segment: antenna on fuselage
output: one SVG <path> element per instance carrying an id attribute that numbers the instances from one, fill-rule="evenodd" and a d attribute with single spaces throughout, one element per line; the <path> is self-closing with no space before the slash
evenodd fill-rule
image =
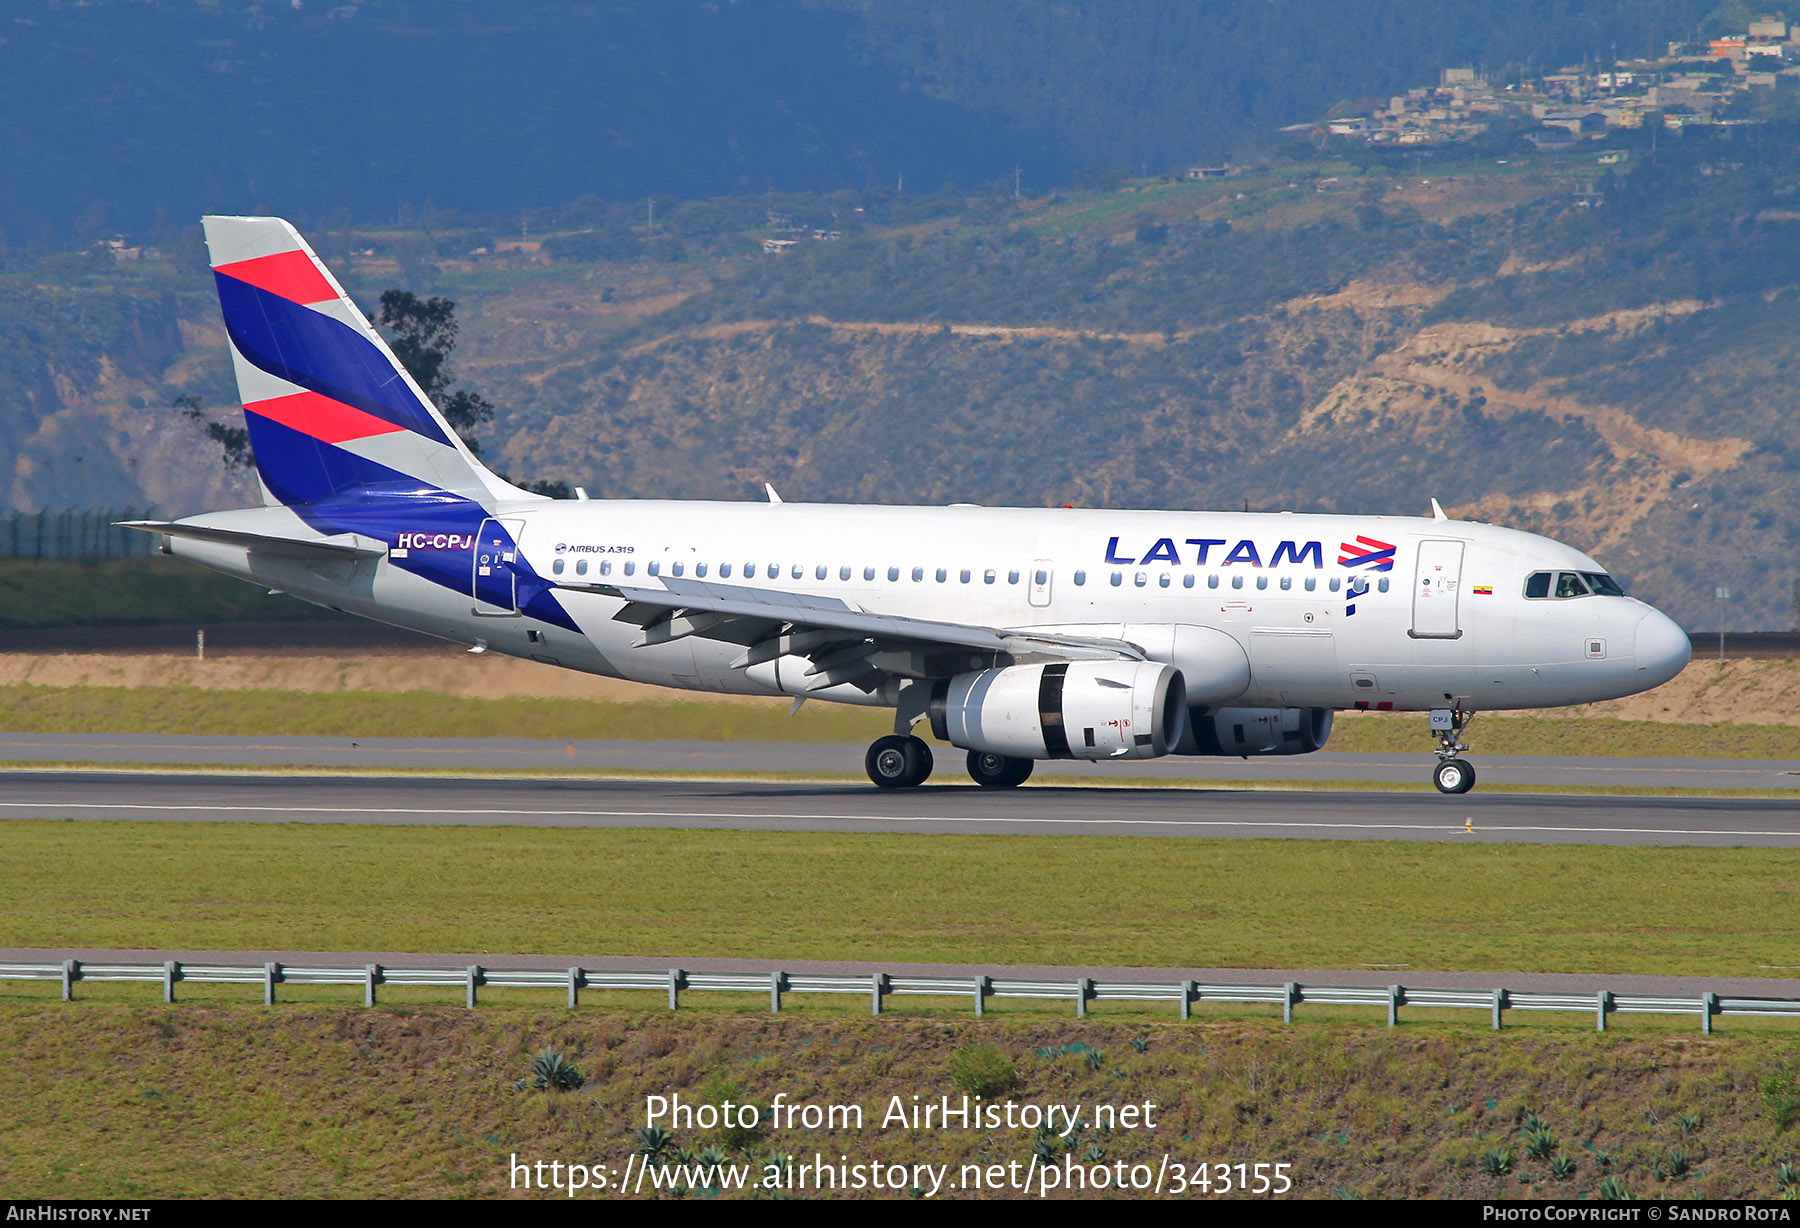
<path id="1" fill-rule="evenodd" d="M 771 483 L 765 482 L 764 487 L 769 504 L 781 504 L 783 501 Z"/>
<path id="2" fill-rule="evenodd" d="M 1441 521 L 1447 521 L 1449 518 L 1442 508 L 1437 499 L 1433 497 L 1430 502 L 1434 520 Z"/>

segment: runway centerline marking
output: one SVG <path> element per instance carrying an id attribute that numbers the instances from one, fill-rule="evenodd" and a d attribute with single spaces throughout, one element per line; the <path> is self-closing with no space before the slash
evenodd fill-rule
<path id="1" fill-rule="evenodd" d="M 555 810 L 254 806 L 235 806 L 61 801 L 57 802 L 0 802 L 0 807 L 12 809 L 159 811 L 235 814 L 409 815 L 534 818 L 679 818 L 777 821 L 790 820 L 819 820 L 861 822 L 1089 826 L 1343 830 L 1348 831 L 1410 831 L 1469 835 L 1463 827 L 1431 824 L 1330 822 L 1299 820 L 1251 820 L 1059 818 L 1025 818 L 1002 816 L 857 815 L 817 813 L 620 810 Z M 1725 836 L 1800 838 L 1800 832 L 1642 827 L 1583 827 L 1509 824 L 1492 820 L 1473 834 L 1510 833 Z"/>

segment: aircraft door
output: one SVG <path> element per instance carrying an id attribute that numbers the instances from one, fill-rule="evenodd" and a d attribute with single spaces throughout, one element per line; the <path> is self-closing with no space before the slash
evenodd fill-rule
<path id="1" fill-rule="evenodd" d="M 518 541 L 523 532 L 524 520 L 497 520 L 492 518 L 483 521 L 476 541 L 473 559 L 472 594 L 477 601 L 476 614 L 505 616 L 517 614 L 516 579 L 513 566 L 518 556 Z"/>
<path id="2" fill-rule="evenodd" d="M 1415 638 L 1435 638 L 1454 639 L 1460 637 L 1459 611 L 1460 573 L 1465 546 L 1464 541 L 1428 540 L 1419 543 L 1413 594 L 1413 622 L 1410 634 Z"/>
<path id="3" fill-rule="evenodd" d="M 1033 562 L 1028 600 L 1031 607 L 1044 608 L 1051 604 L 1053 568 L 1050 560 L 1039 559 Z"/>

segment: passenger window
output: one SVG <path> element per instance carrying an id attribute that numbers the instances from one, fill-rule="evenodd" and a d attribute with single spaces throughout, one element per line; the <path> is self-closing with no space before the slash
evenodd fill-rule
<path id="1" fill-rule="evenodd" d="M 1115 587 L 1121 586 L 1123 578 L 1122 573 L 1118 571 L 1111 572 L 1111 584 Z"/>
<path id="2" fill-rule="evenodd" d="M 993 585 L 997 579 L 997 572 L 991 568 L 984 571 L 984 584 Z"/>
<path id="3" fill-rule="evenodd" d="M 818 565 L 815 569 L 815 579 L 821 581 L 826 580 L 828 573 L 828 567 L 825 565 Z"/>
<path id="4" fill-rule="evenodd" d="M 1383 577 L 1377 581 L 1377 590 L 1384 593 L 1389 591 L 1389 578 Z"/>
<path id="5" fill-rule="evenodd" d="M 602 560 L 598 569 L 601 576 L 610 576 L 612 569 L 612 564 L 611 560 Z"/>
<path id="6" fill-rule="evenodd" d="M 721 578 L 729 578 L 732 574 L 732 565 L 729 563 L 724 563 L 720 565 L 719 574 Z"/>
<path id="7" fill-rule="evenodd" d="M 1239 574 L 1231 576 L 1231 588 L 1241 590 L 1243 587 L 1243 576 Z"/>
<path id="8" fill-rule="evenodd" d="M 1008 583 L 1017 585 L 1020 579 L 1020 572 L 1016 569 L 1008 571 Z"/>
<path id="9" fill-rule="evenodd" d="M 1183 588 L 1192 589 L 1195 585 L 1195 577 L 1191 572 L 1183 575 Z"/>
<path id="10" fill-rule="evenodd" d="M 553 574 L 560 575 L 564 573 L 565 564 L 563 558 L 557 558 L 553 563 L 552 568 Z"/>
<path id="11" fill-rule="evenodd" d="M 937 582 L 942 583 L 947 580 L 947 569 L 941 567 L 936 569 L 935 574 L 935 578 Z"/>
<path id="12" fill-rule="evenodd" d="M 1339 577 L 1331 577 L 1328 587 L 1331 592 L 1335 592 L 1339 591 L 1341 581 Z"/>
<path id="13" fill-rule="evenodd" d="M 695 573 L 698 578 L 705 578 L 708 572 L 708 564 L 704 563 L 700 563 L 696 565 Z"/>
<path id="14" fill-rule="evenodd" d="M 766 573 L 768 579 L 778 579 L 780 575 L 780 565 L 771 563 L 767 565 Z"/>
<path id="15" fill-rule="evenodd" d="M 660 559 L 649 563 L 647 569 L 647 574 L 651 576 L 656 576 L 660 575 Z"/>
<path id="16" fill-rule="evenodd" d="M 1210 589 L 1217 589 L 1219 586 L 1219 576 L 1216 574 L 1209 574 L 1207 578 L 1207 587 Z"/>
<path id="17" fill-rule="evenodd" d="M 1039 569 L 1034 572 L 1034 583 L 1040 587 L 1048 583 L 1048 574 L 1045 570 Z"/>
<path id="18" fill-rule="evenodd" d="M 1073 581 L 1076 586 L 1085 586 L 1086 574 L 1084 570 L 1079 570 L 1074 573 Z"/>
<path id="19" fill-rule="evenodd" d="M 624 573 L 627 577 L 635 574 L 635 561 L 627 561 L 624 565 Z"/>
<path id="20" fill-rule="evenodd" d="M 876 578 L 876 569 L 872 566 L 865 566 L 863 570 L 863 578 L 865 582 L 873 582 Z"/>
<path id="21" fill-rule="evenodd" d="M 839 574 L 840 581 L 849 581 L 852 576 L 852 568 L 848 565 L 840 565 Z"/>
<path id="22" fill-rule="evenodd" d="M 587 575 L 587 559 L 582 559 L 577 561 L 575 570 L 577 575 Z"/>
<path id="23" fill-rule="evenodd" d="M 971 571 L 968 569 L 962 569 L 959 574 L 960 583 L 967 584 L 971 581 Z"/>
<path id="24" fill-rule="evenodd" d="M 791 565 L 791 578 L 798 581 L 804 577 L 804 564 L 796 564 Z"/>
<path id="25" fill-rule="evenodd" d="M 1167 589 L 1170 585 L 1170 575 L 1166 572 L 1159 573 L 1158 582 L 1159 586 Z"/>
<path id="26" fill-rule="evenodd" d="M 900 569 L 894 566 L 890 566 L 887 573 L 888 582 L 897 582 L 900 577 Z"/>
<path id="27" fill-rule="evenodd" d="M 678 561 L 672 564 L 672 574 L 675 578 L 683 576 L 684 564 Z"/>
<path id="28" fill-rule="evenodd" d="M 1308 576 L 1304 580 L 1304 590 L 1310 592 L 1315 591 L 1317 582 L 1317 577 Z"/>
<path id="29" fill-rule="evenodd" d="M 1287 591 L 1291 589 L 1292 581 L 1291 577 L 1284 576 L 1279 579 L 1279 588 L 1283 591 Z"/>
<path id="30" fill-rule="evenodd" d="M 1556 598 L 1572 598 L 1590 595 L 1588 587 L 1579 575 L 1575 573 L 1557 573 Z"/>
<path id="31" fill-rule="evenodd" d="M 1259 590 L 1265 590 L 1268 585 L 1268 577 L 1265 575 L 1258 575 L 1256 578 L 1256 588 Z"/>
<path id="32" fill-rule="evenodd" d="M 1147 582 L 1147 575 L 1144 571 L 1139 571 L 1134 574 L 1134 584 L 1138 587 L 1144 587 Z"/>
<path id="33" fill-rule="evenodd" d="M 924 569 L 921 567 L 914 567 L 911 574 L 913 582 L 922 582 L 924 578 Z"/>

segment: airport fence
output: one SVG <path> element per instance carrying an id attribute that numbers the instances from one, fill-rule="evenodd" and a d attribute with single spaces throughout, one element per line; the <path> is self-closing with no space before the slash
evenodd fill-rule
<path id="1" fill-rule="evenodd" d="M 1387 1026 L 1397 1026 L 1401 1008 L 1474 1010 L 1486 1013 L 1497 1031 L 1506 1011 L 1561 1012 L 1591 1015 L 1602 1032 L 1613 1014 L 1656 1014 L 1694 1017 L 1707 1034 L 1718 1016 L 1800 1018 L 1800 999 L 1735 996 L 1708 992 L 1693 996 L 1591 992 L 1536 992 L 1493 989 L 1257 983 L 1118 981 L 1082 977 L 1069 980 L 976 976 L 946 977 L 883 973 L 853 974 L 790 973 L 779 970 L 758 973 L 587 968 L 402 967 L 378 965 L 218 965 L 180 962 L 108 963 L 71 960 L 45 963 L 0 963 L 0 980 L 59 981 L 63 1001 L 73 1000 L 76 986 L 86 982 L 146 982 L 160 984 L 165 1002 L 173 1003 L 180 984 L 237 984 L 261 986 L 264 1005 L 274 1005 L 279 986 L 345 986 L 361 988 L 364 1006 L 374 1007 L 382 986 L 422 986 L 461 990 L 465 1007 L 475 1008 L 482 987 L 536 989 L 565 994 L 568 1007 L 575 1008 L 583 991 L 633 991 L 657 994 L 675 1011 L 684 992 L 766 994 L 770 1010 L 779 1012 L 787 995 L 845 995 L 866 997 L 877 1016 L 890 997 L 914 996 L 964 1002 L 980 1018 L 990 999 L 1030 999 L 1071 1002 L 1077 1017 L 1086 1017 L 1090 1002 L 1169 1002 L 1185 1021 L 1198 1004 L 1279 1004 L 1284 1022 L 1291 1022 L 1301 1005 L 1365 1007 L 1385 1012 Z"/>
<path id="2" fill-rule="evenodd" d="M 150 509 L 127 508 L 121 509 L 68 509 L 30 513 L 16 511 L 0 514 L 0 557 L 39 561 L 105 559 L 149 556 L 158 547 L 156 535 L 116 527 L 116 521 L 153 518 Z"/>

